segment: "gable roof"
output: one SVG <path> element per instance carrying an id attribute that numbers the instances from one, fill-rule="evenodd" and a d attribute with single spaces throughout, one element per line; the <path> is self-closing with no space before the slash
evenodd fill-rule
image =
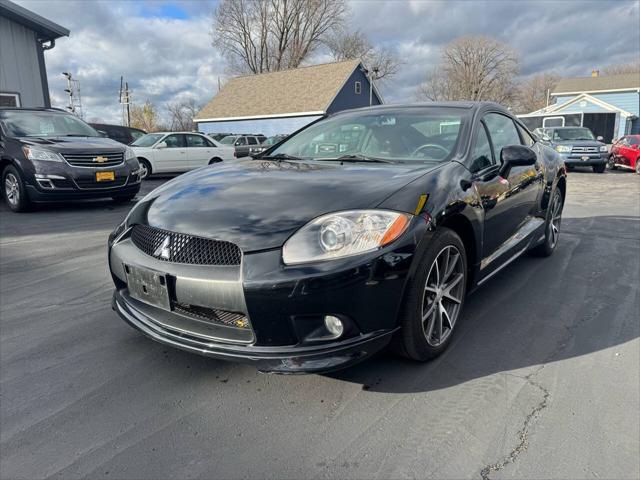
<path id="1" fill-rule="evenodd" d="M 260 74 L 242 76 L 231 79 L 195 117 L 195 121 L 237 120 L 241 119 L 312 115 L 320 115 L 324 114 L 355 69 L 361 66 L 360 60 L 349 60 L 340 62 L 324 64 Z"/>
<path id="2" fill-rule="evenodd" d="M 565 78 L 561 79 L 551 95 L 557 95 L 563 93 L 575 93 L 604 91 L 623 90 L 631 90 L 640 89 L 640 72 L 605 76 L 589 77 L 583 77 Z"/>
<path id="3" fill-rule="evenodd" d="M 562 103 L 548 106 L 528 114 L 516 115 L 519 117 L 525 117 L 546 116 L 554 114 L 561 114 L 562 111 L 574 104 L 584 100 L 593 104 L 607 111 L 620 113 L 621 117 L 628 117 L 633 116 L 633 114 L 600 99 L 594 97 L 586 93 L 583 93 Z"/>
<path id="4" fill-rule="evenodd" d="M 38 33 L 43 40 L 52 40 L 64 36 L 69 36 L 69 30 L 31 11 L 8 0 L 0 0 L 0 16 L 7 18 L 15 22 L 25 26 Z"/>

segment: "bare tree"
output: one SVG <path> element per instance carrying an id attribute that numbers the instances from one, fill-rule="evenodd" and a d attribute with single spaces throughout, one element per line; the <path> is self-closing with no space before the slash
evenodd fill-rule
<path id="1" fill-rule="evenodd" d="M 560 76 L 554 73 L 541 73 L 521 82 L 519 89 L 517 108 L 518 113 L 528 113 L 538 110 L 547 106 L 549 95 L 553 90 L 560 80 Z"/>
<path id="2" fill-rule="evenodd" d="M 510 106 L 516 101 L 518 91 L 516 81 L 516 77 L 519 71 L 517 54 L 508 46 L 494 39 L 484 36 L 467 36 L 458 38 L 445 46 L 442 53 L 442 60 L 440 65 L 427 74 L 426 82 L 417 89 L 416 97 L 431 100 L 467 100 L 478 101 L 482 100 L 498 102 Z"/>
<path id="3" fill-rule="evenodd" d="M 346 29 L 342 29 L 329 38 L 326 43 L 334 60 L 339 61 L 351 59 L 360 59 L 368 69 L 378 68 L 374 80 L 389 78 L 396 74 L 400 68 L 401 62 L 392 50 L 385 48 L 376 48 L 363 31 L 357 30 L 351 32 Z"/>
<path id="4" fill-rule="evenodd" d="M 162 131 L 162 127 L 160 124 L 160 120 L 157 108 L 148 100 L 142 105 L 131 105 L 131 127 L 141 129 L 147 132 Z"/>
<path id="5" fill-rule="evenodd" d="M 640 73 L 640 61 L 636 61 L 627 64 L 611 65 L 603 68 L 602 73 L 604 75 L 612 75 L 632 73 Z"/>
<path id="6" fill-rule="evenodd" d="M 171 131 L 192 131 L 196 128 L 193 119 L 200 110 L 193 99 L 188 99 L 190 100 L 180 102 L 168 103 L 166 107 L 169 115 L 169 123 Z"/>
<path id="7" fill-rule="evenodd" d="M 297 67 L 321 46 L 336 29 L 343 25 L 347 8 L 345 0 L 222 0 L 215 11 L 212 31 L 213 45 L 218 48 L 226 59 L 233 73 L 261 73 Z"/>

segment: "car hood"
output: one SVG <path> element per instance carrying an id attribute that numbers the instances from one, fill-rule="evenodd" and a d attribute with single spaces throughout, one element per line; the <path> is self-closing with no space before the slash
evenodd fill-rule
<path id="1" fill-rule="evenodd" d="M 129 223 L 146 223 L 157 228 L 237 243 L 244 252 L 280 247 L 288 237 L 313 218 L 328 212 L 375 207 L 392 194 L 434 167 L 425 165 L 387 164 L 343 164 L 324 162 L 285 162 L 253 160 L 223 163 L 201 168 L 175 178 L 152 192 L 136 205 L 129 218 Z"/>
<path id="2" fill-rule="evenodd" d="M 77 151 L 93 150 L 103 152 L 122 152 L 125 147 L 120 143 L 108 138 L 100 137 L 19 137 L 18 140 L 25 145 L 31 145 L 35 147 L 41 146 L 49 150 L 61 153 L 67 153 Z"/>

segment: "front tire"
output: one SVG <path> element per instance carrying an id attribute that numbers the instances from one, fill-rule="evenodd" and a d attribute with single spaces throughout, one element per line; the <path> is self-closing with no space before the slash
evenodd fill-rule
<path id="1" fill-rule="evenodd" d="M 616 170 L 617 168 L 614 155 L 610 155 L 608 160 L 607 165 L 610 170 Z"/>
<path id="2" fill-rule="evenodd" d="M 420 261 L 415 276 L 407 287 L 399 341 L 400 353 L 413 360 L 426 361 L 440 355 L 450 344 L 459 317 L 462 310 L 466 291 L 467 275 L 467 264 L 465 248 L 459 236 L 452 230 L 442 227 L 434 235 L 427 250 Z"/>
<path id="3" fill-rule="evenodd" d="M 28 210 L 30 205 L 23 178 L 19 171 L 15 167 L 10 165 L 5 168 L 2 174 L 2 194 L 9 208 L 15 212 L 23 212 Z"/>
<path id="4" fill-rule="evenodd" d="M 604 172 L 606 168 L 606 164 L 603 164 L 599 165 L 594 165 L 592 168 L 594 173 L 602 173 Z"/>
<path id="5" fill-rule="evenodd" d="M 152 173 L 152 168 L 149 162 L 145 159 L 140 158 L 138 159 L 141 171 L 140 176 L 141 180 L 143 180 L 149 177 Z"/>
<path id="6" fill-rule="evenodd" d="M 558 242 L 562 217 L 563 203 L 562 194 L 559 189 L 556 189 L 548 208 L 545 230 L 545 237 L 543 243 L 535 247 L 531 250 L 536 256 L 545 257 L 551 256 L 556 247 Z"/>

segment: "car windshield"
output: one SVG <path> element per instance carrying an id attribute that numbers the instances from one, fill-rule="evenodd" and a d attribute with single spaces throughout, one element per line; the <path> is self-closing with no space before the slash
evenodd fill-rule
<path id="1" fill-rule="evenodd" d="M 78 118 L 73 115 L 61 112 L 40 111 L 18 110 L 13 111 L 4 111 L 0 112 L 0 119 L 9 136 L 18 137 L 56 137 L 67 136 L 90 137 L 100 137 L 101 135 L 93 128 Z"/>
<path id="2" fill-rule="evenodd" d="M 361 111 L 338 115 L 318 122 L 288 139 L 281 145 L 271 152 L 269 156 L 292 157 L 321 160 L 392 161 L 445 162 L 452 156 L 458 141 L 461 126 L 465 120 L 461 109 L 421 108 L 384 111 Z"/>
<path id="3" fill-rule="evenodd" d="M 153 146 L 156 142 L 162 138 L 164 134 L 153 133 L 151 134 L 146 134 L 137 139 L 131 143 L 131 146 L 138 147 L 149 147 Z"/>
<path id="4" fill-rule="evenodd" d="M 593 133 L 587 128 L 564 128 L 562 129 L 557 129 L 553 130 L 553 140 L 565 141 L 582 140 L 595 140 Z"/>
<path id="5" fill-rule="evenodd" d="M 267 146 L 274 145 L 284 138 L 282 137 L 284 136 L 277 135 L 279 136 L 273 136 L 268 138 L 262 142 L 262 146 L 263 145 Z"/>
<path id="6" fill-rule="evenodd" d="M 233 136 L 229 136 L 225 137 L 219 142 L 225 145 L 233 145 L 235 142 L 237 137 Z"/>

